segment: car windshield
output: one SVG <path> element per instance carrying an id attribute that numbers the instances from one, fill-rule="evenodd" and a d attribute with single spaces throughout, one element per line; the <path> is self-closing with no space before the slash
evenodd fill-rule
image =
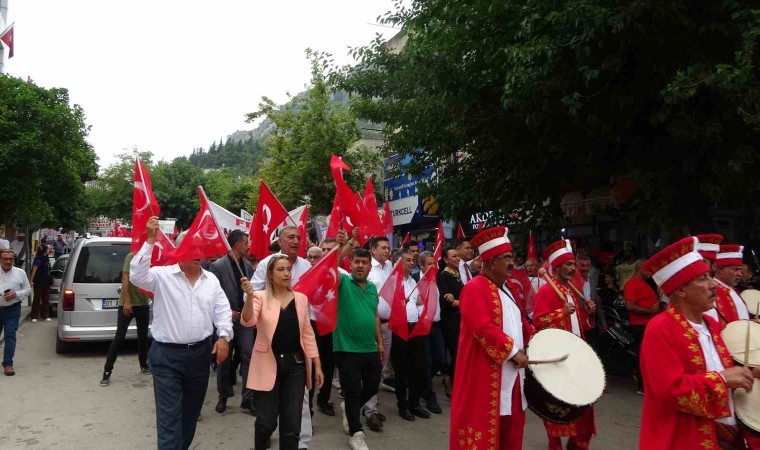
<path id="1" fill-rule="evenodd" d="M 82 248 L 77 260 L 73 281 L 75 283 L 120 283 L 123 264 L 126 257 L 130 250 L 130 243 L 123 244 L 97 245 L 85 246 Z"/>

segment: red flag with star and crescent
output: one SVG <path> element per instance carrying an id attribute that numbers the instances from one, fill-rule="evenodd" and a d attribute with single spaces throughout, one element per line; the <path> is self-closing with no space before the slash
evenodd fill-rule
<path id="1" fill-rule="evenodd" d="M 344 180 L 343 171 L 350 171 L 351 169 L 339 156 L 332 155 L 330 166 L 336 189 L 336 193 L 334 206 L 339 207 L 343 228 L 350 232 L 355 227 L 359 227 L 362 217 L 362 212 L 364 208 L 362 199 L 360 195 L 352 190 Z"/>
<path id="2" fill-rule="evenodd" d="M 367 181 L 363 199 L 363 213 L 360 228 L 360 233 L 366 242 L 371 236 L 383 236 L 385 233 L 385 227 L 378 213 L 378 207 L 375 195 L 374 187 L 371 176 Z"/>
<path id="3" fill-rule="evenodd" d="M 154 194 L 149 173 L 142 160 L 138 157 L 135 161 L 134 174 L 133 204 L 132 221 L 132 237 L 131 252 L 135 253 L 140 249 L 146 238 L 146 227 L 148 220 L 151 216 L 160 216 L 161 211 Z"/>
<path id="4" fill-rule="evenodd" d="M 292 289 L 305 295 L 315 315 L 318 334 L 322 336 L 335 330 L 337 319 L 337 304 L 338 282 L 340 275 L 338 268 L 338 246 L 323 256 L 318 262 L 303 275 Z"/>
<path id="5" fill-rule="evenodd" d="M 400 258 L 396 264 L 385 282 L 378 292 L 381 301 L 384 301 L 390 305 L 391 311 L 388 324 L 389 329 L 395 334 L 404 340 L 408 342 L 409 334 L 408 320 L 406 310 L 405 292 L 403 284 L 404 275 L 402 263 L 403 259 Z"/>
<path id="6" fill-rule="evenodd" d="M 303 210 L 298 221 L 297 225 L 299 232 L 301 240 L 299 246 L 298 256 L 305 258 L 307 253 L 308 241 L 307 229 L 308 213 L 308 205 Z"/>
<path id="7" fill-rule="evenodd" d="M 271 235 L 277 228 L 288 216 L 288 212 L 270 190 L 262 178 L 260 182 L 259 196 L 256 213 L 252 222 L 249 235 L 251 240 L 250 253 L 254 255 L 260 260 L 269 255 L 268 247 L 271 245 Z"/>
<path id="8" fill-rule="evenodd" d="M 14 25 L 16 24 L 12 24 L 7 28 L 0 35 L 0 40 L 8 47 L 9 51 L 8 58 L 13 58 L 14 54 Z"/>
<path id="9" fill-rule="evenodd" d="M 437 280 L 438 268 L 437 261 L 441 258 L 445 239 L 443 228 L 442 221 L 439 222 L 434 253 L 434 259 L 436 263 L 432 264 L 422 276 L 417 284 L 417 289 L 420 297 L 423 303 L 423 309 L 419 319 L 412 331 L 411 337 L 424 336 L 430 334 L 432 326 L 439 304 L 439 291 L 437 285 Z"/>
<path id="10" fill-rule="evenodd" d="M 164 255 L 173 262 L 180 262 L 209 257 L 223 255 L 229 251 L 229 245 L 223 232 L 218 225 L 208 205 L 208 202 L 202 188 L 199 188 L 200 209 L 195 219 L 177 248 L 172 251 L 163 250 Z"/>

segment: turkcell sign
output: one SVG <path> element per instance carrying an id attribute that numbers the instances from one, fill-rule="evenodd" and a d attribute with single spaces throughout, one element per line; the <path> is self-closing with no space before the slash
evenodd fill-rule
<path id="1" fill-rule="evenodd" d="M 397 154 L 384 159 L 384 182 L 383 189 L 385 201 L 388 201 L 393 219 L 393 226 L 405 225 L 411 223 L 414 219 L 428 218 L 426 214 L 421 214 L 421 208 L 418 184 L 430 178 L 431 170 L 427 170 L 425 175 L 421 177 L 408 175 L 404 169 L 412 159 L 408 156 L 400 158 Z"/>

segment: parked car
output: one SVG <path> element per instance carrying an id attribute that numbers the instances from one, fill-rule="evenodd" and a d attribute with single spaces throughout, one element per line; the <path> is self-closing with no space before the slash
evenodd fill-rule
<path id="1" fill-rule="evenodd" d="M 51 311 L 55 314 L 57 310 L 60 299 L 60 289 L 64 273 L 70 256 L 67 254 L 58 258 L 52 266 L 51 273 L 53 281 L 50 290 L 49 300 Z"/>
<path id="2" fill-rule="evenodd" d="M 127 238 L 105 237 L 91 237 L 78 239 L 70 252 L 68 263 L 61 282 L 56 349 L 56 353 L 63 353 L 69 350 L 72 344 L 79 342 L 113 340 L 116 331 L 118 314 L 118 300 L 121 290 L 122 270 L 125 258 L 130 251 L 131 240 Z M 137 339 L 136 323 L 132 321 L 125 338 L 130 339 Z M 150 320 L 152 324 L 152 308 Z"/>

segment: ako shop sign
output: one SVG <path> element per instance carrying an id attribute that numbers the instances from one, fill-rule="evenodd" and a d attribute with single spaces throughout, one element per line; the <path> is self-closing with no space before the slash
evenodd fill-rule
<path id="1" fill-rule="evenodd" d="M 419 183 L 427 181 L 435 174 L 433 168 L 428 168 L 422 176 L 412 176 L 407 173 L 406 168 L 411 160 L 409 156 L 402 158 L 396 155 L 384 159 L 384 180 L 383 189 L 385 201 L 388 201 L 393 219 L 393 226 L 405 225 L 414 222 L 430 220 L 437 220 L 439 216 L 439 209 L 434 197 L 421 198 L 419 194 Z"/>

